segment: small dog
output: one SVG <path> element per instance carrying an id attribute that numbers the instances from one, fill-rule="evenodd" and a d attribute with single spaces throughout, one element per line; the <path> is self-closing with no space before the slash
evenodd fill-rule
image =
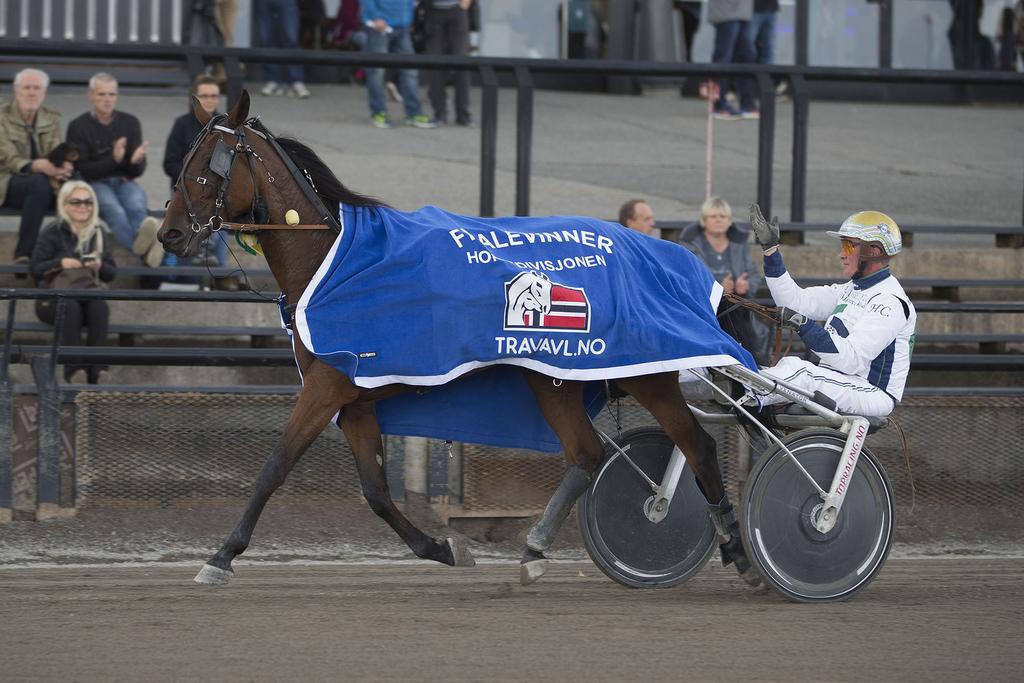
<path id="1" fill-rule="evenodd" d="M 56 166 L 61 166 L 66 162 L 71 162 L 73 166 L 80 159 L 80 152 L 78 148 L 74 143 L 66 142 L 62 142 L 49 153 L 46 158 Z M 57 192 L 64 181 L 60 180 L 55 177 L 50 177 L 49 181 L 54 192 Z M 73 172 L 73 176 L 78 174 Z"/>

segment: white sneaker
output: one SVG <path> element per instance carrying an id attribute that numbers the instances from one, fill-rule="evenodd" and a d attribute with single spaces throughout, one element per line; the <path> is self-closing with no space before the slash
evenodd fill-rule
<path id="1" fill-rule="evenodd" d="M 310 97 L 311 93 L 303 82 L 299 81 L 292 83 L 291 88 L 293 95 L 300 99 L 305 99 Z"/>
<path id="2" fill-rule="evenodd" d="M 146 253 L 144 257 L 144 261 L 147 266 L 154 268 L 161 266 L 165 255 L 165 251 L 162 245 L 158 242 L 154 242 L 150 248 Z"/>
<path id="3" fill-rule="evenodd" d="M 278 84 L 274 81 L 267 81 L 261 90 L 261 94 L 265 96 L 271 96 L 275 94 L 278 90 Z"/>
<path id="4" fill-rule="evenodd" d="M 144 219 L 140 224 L 133 243 L 132 250 L 134 254 L 141 256 L 145 255 L 152 247 L 156 242 L 157 233 L 160 227 L 160 223 L 156 218 L 149 216 Z"/>

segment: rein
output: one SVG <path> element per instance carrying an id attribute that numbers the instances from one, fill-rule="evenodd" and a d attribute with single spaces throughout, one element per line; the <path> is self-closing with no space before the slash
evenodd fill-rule
<path id="1" fill-rule="evenodd" d="M 785 350 L 782 349 L 782 337 L 783 327 L 778 317 L 778 308 L 762 305 L 738 295 L 728 293 L 723 295 L 732 305 L 717 316 L 721 318 L 737 308 L 742 308 L 750 311 L 755 315 L 770 323 L 775 329 L 775 339 L 771 365 L 777 364 L 783 355 L 788 355 L 791 349 L 793 341 L 793 332 L 788 336 Z"/>

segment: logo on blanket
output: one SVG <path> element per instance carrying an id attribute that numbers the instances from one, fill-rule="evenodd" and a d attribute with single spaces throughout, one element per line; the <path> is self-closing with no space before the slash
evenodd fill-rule
<path id="1" fill-rule="evenodd" d="M 505 284 L 505 319 L 504 330 L 537 330 L 587 333 L 590 329 L 590 305 L 584 289 L 565 286 L 552 282 L 546 275 L 531 271 L 523 271 Z"/>

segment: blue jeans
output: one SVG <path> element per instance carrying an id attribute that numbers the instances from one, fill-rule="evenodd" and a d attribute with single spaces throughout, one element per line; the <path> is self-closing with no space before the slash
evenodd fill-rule
<path id="1" fill-rule="evenodd" d="M 712 63 L 750 63 L 754 61 L 753 51 L 747 36 L 746 29 L 748 22 L 736 20 L 715 24 L 715 38 L 712 59 Z M 753 95 L 753 81 L 748 78 L 733 80 L 733 85 L 740 99 L 741 109 L 747 111 L 757 110 Z M 725 79 L 718 81 L 720 90 L 720 98 L 715 104 L 715 110 L 722 110 L 726 108 L 725 96 L 729 85 L 729 80 Z"/>
<path id="2" fill-rule="evenodd" d="M 414 54 L 409 27 L 393 28 L 392 33 L 384 33 L 371 30 L 367 31 L 366 51 L 372 53 Z M 418 71 L 414 69 L 401 69 L 399 73 L 399 91 L 404 103 L 406 117 L 414 117 L 422 113 L 418 89 Z M 384 68 L 367 68 L 366 73 L 366 81 L 371 115 L 387 111 L 384 93 Z"/>
<path id="3" fill-rule="evenodd" d="M 746 35 L 755 56 L 753 61 L 760 64 L 773 64 L 775 31 L 777 12 L 755 12 L 747 24 Z"/>
<path id="4" fill-rule="evenodd" d="M 299 13 L 297 0 L 255 0 L 253 8 L 257 25 L 260 47 L 280 47 L 286 49 L 297 49 L 299 33 Z M 286 66 L 275 64 L 263 64 L 264 80 L 271 81 L 292 83 L 304 81 L 304 70 L 302 65 L 295 64 Z M 275 42 L 275 32 L 279 40 Z"/>
<path id="5" fill-rule="evenodd" d="M 140 224 L 148 215 L 147 199 L 144 190 L 134 181 L 121 177 L 112 177 L 93 181 L 90 184 L 96 193 L 99 204 L 99 215 L 109 226 L 115 238 L 122 245 L 131 250 Z"/>
<path id="6" fill-rule="evenodd" d="M 216 258 L 218 266 L 228 266 L 227 256 L 228 246 L 228 240 L 234 241 L 235 237 L 235 233 L 225 230 L 220 230 L 211 235 L 203 249 L 200 250 L 200 256 L 204 253 L 212 253 Z"/>

